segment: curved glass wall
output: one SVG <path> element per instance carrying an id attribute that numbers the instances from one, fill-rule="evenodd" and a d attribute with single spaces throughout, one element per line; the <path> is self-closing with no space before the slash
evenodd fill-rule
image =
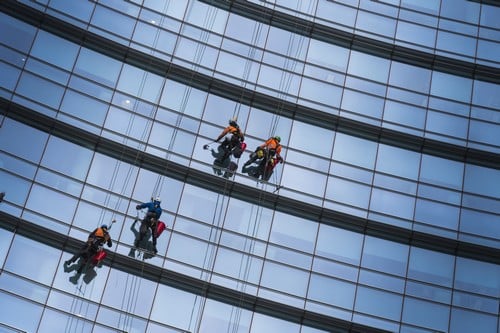
<path id="1" fill-rule="evenodd" d="M 497 116 L 500 104 L 495 84 L 431 70 L 366 54 L 329 44 L 219 10 L 202 3 L 166 2 L 164 8 L 151 7 L 152 13 L 128 1 L 106 8 L 106 2 L 87 2 L 88 10 L 95 8 L 88 30 L 141 51 L 231 83 L 305 106 L 336 115 L 418 136 L 498 153 L 500 144 L 497 134 L 500 126 Z M 74 11 L 70 4 L 62 7 L 51 2 L 50 6 L 65 13 L 62 18 L 72 23 L 66 15 L 73 15 Z M 112 15 L 98 14 L 102 11 L 115 11 Z M 161 37 L 168 33 L 172 38 Z M 178 21 L 184 16 L 185 23 Z"/>
<path id="2" fill-rule="evenodd" d="M 450 255 L 364 235 L 277 212 L 163 177 L 158 192 L 164 199 L 165 221 L 170 227 L 161 237 L 158 244 L 159 255 L 147 261 L 152 264 L 263 298 L 279 301 L 295 307 L 392 331 L 408 332 L 415 328 L 445 331 L 479 319 L 486 333 L 498 324 L 497 310 L 500 292 L 500 271 L 498 265 Z M 2 171 L 2 185 L 11 178 L 16 190 L 8 191 L 9 207 L 22 206 L 22 218 L 78 239 L 85 239 L 87 232 L 103 222 L 115 218 L 118 222 L 111 232 L 115 243 L 112 251 L 129 256 L 138 226 L 134 222 L 135 206 L 141 199 L 150 195 L 152 185 L 160 176 L 46 134 L 31 130 L 31 136 L 22 132 L 25 125 L 17 124 L 19 136 L 27 140 L 40 142 L 44 152 L 29 152 L 40 165 L 32 165 L 18 157 L 19 175 Z M 68 321 L 70 325 L 92 325 L 92 319 L 115 328 L 133 321 L 135 325 L 167 325 L 189 330 L 194 324 L 188 310 L 197 311 L 198 300 L 195 296 L 141 279 L 135 281 L 125 273 L 105 267 L 99 270 L 95 282 L 79 293 L 67 272 L 56 268 L 71 255 L 20 236 L 13 237 L 9 231 L 1 231 L 6 241 L 1 243 L 7 248 L 2 277 L 7 289 L 2 294 L 6 301 L 13 298 L 9 295 L 26 284 L 37 291 L 35 298 L 14 301 L 30 304 L 36 318 L 42 318 L 40 325 L 56 314 Z M 165 309 L 163 293 L 170 300 L 174 295 L 191 299 L 173 313 L 182 312 L 183 316 L 160 316 Z M 69 301 L 86 304 L 84 318 L 66 319 Z M 3 314 L 3 322 L 15 327 L 25 327 L 26 323 L 12 322 L 17 317 L 8 312 Z M 21 258 L 32 254 L 33 245 L 39 249 L 36 258 L 38 270 Z M 127 295 L 127 283 L 139 283 L 140 297 Z M 63 150 L 78 158 L 69 161 L 53 156 Z M 143 306 L 134 307 L 122 297 L 132 297 Z M 12 122 L 6 119 L 6 126 L 0 130 L 2 135 Z M 44 303 L 51 309 L 41 314 Z M 101 316 L 108 313 L 113 316 L 105 320 Z M 45 273 L 56 271 L 55 277 Z M 34 180 L 25 178 L 34 173 Z M 386 305 L 380 308 L 380 299 Z"/>
<path id="3" fill-rule="evenodd" d="M 0 210 L 75 239 L 86 239 L 88 231 L 105 221 L 118 220 L 111 233 L 115 243 L 111 251 L 129 257 L 137 229 L 135 205 L 156 193 L 164 198 L 162 219 L 170 226 L 159 239 L 158 256 L 147 260 L 153 265 L 248 294 L 343 320 L 396 332 L 495 332 L 499 329 L 500 266 L 362 234 L 283 213 L 174 180 L 76 144 L 9 118 L 7 110 L 0 127 L 0 184 L 9 190 Z M 500 205 L 500 170 L 439 157 L 357 137 L 257 109 L 174 81 L 111 58 L 0 13 L 0 47 L 0 96 L 6 99 L 131 148 L 164 158 L 166 167 L 175 162 L 211 174 L 211 158 L 201 146 L 218 135 L 230 117 L 237 115 L 250 149 L 272 134 L 281 135 L 286 163 L 278 168 L 273 181 L 281 185 L 279 194 L 320 207 L 395 226 L 498 249 L 500 245 Z M 144 1 L 151 11 L 126 1 L 72 2 L 50 0 L 46 12 L 87 29 L 85 21 L 93 22 L 90 30 L 111 39 L 126 42 L 117 36 L 134 36 L 141 26 L 156 29 L 137 38 L 132 47 L 230 82 L 348 118 L 447 142 L 498 153 L 498 94 L 491 94 L 499 86 L 375 57 L 298 36 L 219 11 L 203 4 L 185 1 L 166 1 L 160 8 L 155 1 Z M 104 265 L 91 282 L 75 284 L 61 265 L 72 254 L 0 228 L 0 265 L 0 303 L 13 305 L 0 314 L 0 327 L 41 332 L 67 331 L 198 332 L 324 332 L 212 300 Z M 234 181 L 253 186 L 256 182 L 238 173 Z M 329 90 L 336 102 L 322 100 L 322 84 Z M 203 31 L 195 28 L 205 16 L 213 18 Z M 222 49 L 215 58 L 209 57 L 211 45 Z M 161 39 L 170 28 L 175 39 Z M 245 23 L 256 29 L 246 36 Z M 146 36 L 156 36 L 148 46 Z M 153 28 L 160 21 L 166 28 Z M 246 59 L 259 59 L 250 66 Z M 271 193 L 275 186 L 261 188 Z M 333 50 L 330 60 L 323 55 Z M 155 22 L 145 22 L 155 15 Z"/>
<path id="4" fill-rule="evenodd" d="M 500 181 L 499 170 L 459 162 L 394 147 L 321 128 L 240 104 L 161 77 L 78 46 L 46 32 L 25 25 L 26 34 L 36 35 L 32 45 L 24 42 L 30 49 L 30 56 L 13 51 L 4 55 L 12 74 L 1 78 L 4 96 L 12 96 L 13 101 L 105 137 L 160 157 L 211 173 L 211 157 L 202 148 L 203 144 L 217 136 L 228 119 L 237 114 L 249 147 L 255 147 L 268 137 L 277 132 L 284 140 L 286 165 L 279 167 L 271 181 L 281 185 L 280 194 L 316 205 L 381 222 L 499 248 L 500 231 L 495 218 L 500 212 L 498 187 L 492 186 Z M 47 45 L 66 50 L 62 56 L 46 51 Z M 246 184 L 255 184 L 252 179 L 238 175 L 236 181 Z M 441 85 L 445 88 L 451 81 L 443 77 Z M 3 148 L 9 153 L 9 145 L 18 145 L 16 140 Z M 6 121 L 6 131 L 16 132 Z M 360 103 L 361 97 L 353 95 L 353 99 Z M 349 95 L 346 90 L 343 100 L 348 100 Z M 385 115 L 391 102 L 387 99 Z M 451 127 L 450 122 L 444 121 L 443 126 Z M 22 63 L 22 68 L 16 67 L 15 62 Z M 404 119 L 396 117 L 399 124 Z"/>
<path id="5" fill-rule="evenodd" d="M 431 0 L 427 1 L 409 0 L 384 0 L 380 1 L 360 0 L 339 0 L 335 1 L 321 0 L 308 1 L 292 0 L 249 0 L 255 4 L 333 28 L 389 43 L 461 60 L 484 64 L 495 67 L 500 67 L 499 59 L 494 55 L 500 53 L 500 25 L 497 18 L 500 14 L 500 9 L 495 6 L 467 0 Z"/>

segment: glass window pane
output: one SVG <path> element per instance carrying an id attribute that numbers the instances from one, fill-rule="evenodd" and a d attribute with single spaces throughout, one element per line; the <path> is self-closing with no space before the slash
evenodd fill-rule
<path id="1" fill-rule="evenodd" d="M 469 136 L 469 140 L 484 143 L 488 146 L 483 149 L 487 150 L 491 150 L 490 145 L 500 146 L 500 137 L 496 134 L 500 132 L 500 124 L 495 124 L 487 123 L 479 121 L 471 120 L 470 123 Z"/>
<path id="2" fill-rule="evenodd" d="M 419 92 L 424 93 L 428 93 L 430 85 L 431 71 L 427 69 L 416 66 L 405 64 L 399 62 L 393 61 L 391 65 L 391 70 L 389 83 L 395 85 L 399 87 L 405 88 Z M 411 76 L 411 80 L 407 79 Z"/>
<path id="3" fill-rule="evenodd" d="M 459 35 L 443 31 L 439 31 L 438 35 L 436 48 L 440 50 L 466 55 L 471 57 L 475 57 L 477 40 L 475 37 L 471 37 Z"/>
<path id="4" fill-rule="evenodd" d="M 331 154 L 334 132 L 330 130 L 320 128 L 307 124 L 295 121 L 293 124 L 290 140 L 290 146 L 292 146 L 296 149 L 303 150 L 310 153 L 328 158 Z M 318 144 L 320 142 L 323 144 Z"/>
<path id="5" fill-rule="evenodd" d="M 486 239 L 482 241 L 484 245 L 495 247 L 498 247 L 500 238 L 500 223 L 498 223 L 498 214 L 490 214 L 483 212 L 462 208 L 460 218 L 460 231 L 476 235 L 480 235 L 490 239 L 490 240 L 486 240 Z M 462 235 L 461 236 L 462 239 L 466 239 L 466 236 Z M 490 241 L 493 237 L 496 241 Z M 477 242 L 478 240 L 474 241 Z"/>
<path id="6" fill-rule="evenodd" d="M 427 117 L 426 130 L 430 132 L 436 133 L 441 136 L 450 135 L 448 136 L 455 137 L 465 139 L 467 138 L 469 125 L 469 119 L 462 117 L 457 117 L 444 113 L 436 112 L 429 110 L 427 113 Z M 450 139 L 444 138 L 445 141 Z"/>
<path id="7" fill-rule="evenodd" d="M 139 97 L 151 102 L 158 102 L 160 99 L 160 94 L 164 84 L 164 79 L 158 75 L 150 73 L 141 69 L 125 64 L 119 77 L 117 88 L 118 89 L 133 96 Z"/>
<path id="8" fill-rule="evenodd" d="M 314 246 L 314 239 L 315 241 L 318 227 L 318 223 L 310 221 L 300 218 L 279 212 L 276 211 L 269 239 L 270 243 L 271 242 L 289 247 L 301 251 L 312 253 Z"/>
<path id="9" fill-rule="evenodd" d="M 317 18 L 325 20 L 329 26 L 334 26 L 342 28 L 352 32 L 352 28 L 346 28 L 354 26 L 357 14 L 358 11 L 356 7 L 345 6 L 344 4 L 327 1 L 318 1 L 318 7 L 316 11 Z"/>
<path id="10" fill-rule="evenodd" d="M 458 333 L 481 332 L 497 332 L 498 326 L 498 316 L 493 316 L 485 314 L 458 308 L 454 307 L 451 314 L 450 332 Z"/>
<path id="11" fill-rule="evenodd" d="M 340 133 L 336 133 L 333 155 L 333 159 L 350 164 L 371 169 L 374 167 L 375 159 L 376 155 L 377 143 L 371 141 L 358 138 Z"/>
<path id="12" fill-rule="evenodd" d="M 265 65 L 261 65 L 261 70 L 259 74 L 258 85 L 273 89 L 272 93 L 267 89 L 260 88 L 256 89 L 277 97 L 284 98 L 283 93 L 293 96 L 297 96 L 299 93 L 300 82 L 302 81 L 302 77 L 298 75 L 283 71 L 281 68 L 277 68 Z M 283 82 L 287 82 L 285 86 L 283 86 Z M 295 101 L 295 97 L 291 98 Z"/>
<path id="13" fill-rule="evenodd" d="M 106 307 L 101 307 L 99 310 L 98 315 L 96 319 L 97 324 L 94 330 L 105 333 L 98 325 L 101 324 L 107 326 L 107 332 L 109 329 L 109 333 L 122 332 L 146 332 L 147 320 L 140 318 L 110 309 Z M 120 330 L 118 331 L 108 327 L 118 328 Z M 129 305 L 130 310 L 134 308 Z"/>
<path id="14" fill-rule="evenodd" d="M 263 259 L 252 257 L 242 254 L 242 252 L 229 250 L 224 248 L 218 248 L 216 259 L 215 257 L 214 271 L 227 277 L 252 283 L 253 284 L 258 285 L 261 277 Z M 241 284 L 237 281 L 232 281 L 232 283 L 226 283 L 231 288 L 238 288 Z M 240 241 L 251 243 L 246 239 L 237 239 Z M 251 247 L 253 244 L 248 244 L 245 248 Z M 216 281 L 215 277 L 211 278 Z M 248 288 L 245 292 L 249 292 Z"/>
<path id="15" fill-rule="evenodd" d="M 231 199 L 226 214 L 224 224 L 224 228 L 240 234 L 251 236 L 251 237 L 267 241 L 269 234 L 274 211 L 266 208 L 252 209 L 252 204 L 242 201 L 234 199 Z"/>
<path id="16" fill-rule="evenodd" d="M 415 247 L 411 247 L 408 272 L 408 277 L 418 280 L 448 287 L 452 286 L 454 270 L 454 257 L 450 255 Z"/>
<path id="17" fill-rule="evenodd" d="M 6 192 L 5 200 L 13 204 L 16 204 L 23 207 L 31 187 L 31 182 L 9 173 L 2 170 L 0 170 L 0 181 L 1 187 L 0 192 Z"/>
<path id="18" fill-rule="evenodd" d="M 356 182 L 343 179 L 335 177 L 329 177 L 327 187 L 326 194 L 326 198 L 345 204 L 365 209 L 369 208 L 368 207 L 371 190 L 371 187 L 366 185 L 360 184 Z"/>
<path id="19" fill-rule="evenodd" d="M 225 33 L 226 36 L 242 42 L 254 45 L 257 47 L 263 47 L 265 42 L 265 38 L 268 32 L 269 26 L 241 16 L 233 14 L 229 14 L 226 28 Z"/>
<path id="20" fill-rule="evenodd" d="M 415 197 L 407 195 L 381 189 L 374 188 L 371 194 L 370 211 L 380 213 L 387 214 L 409 220 L 413 219 L 414 208 L 415 204 Z M 388 222 L 391 220 L 387 219 L 387 220 L 383 217 L 378 217 Z"/>
<path id="21" fill-rule="evenodd" d="M 54 272 L 57 270 L 58 262 L 60 254 L 60 250 L 27 238 L 17 235 L 12 243 L 4 268 L 10 272 L 32 279 L 40 283 L 50 286 L 53 279 Z M 26 260 L 26 258 L 30 258 L 30 260 Z"/>
<path id="22" fill-rule="evenodd" d="M 36 332 L 38 324 L 44 308 L 42 305 L 34 303 L 29 300 L 23 299 L 6 293 L 0 290 L 0 304 L 7 305 L 9 306 L 2 306 L 2 311 L 0 311 L 0 322 L 25 332 Z"/>
<path id="23" fill-rule="evenodd" d="M 471 164 L 467 164 L 465 169 L 464 186 L 464 191 L 490 196 L 494 198 L 500 198 L 500 187 L 497 185 L 500 184 L 500 171 L 497 169 L 492 169 Z"/>
<path id="24" fill-rule="evenodd" d="M 464 307 L 469 309 L 476 310 L 483 312 L 488 312 L 494 315 L 498 314 L 499 301 L 498 298 L 486 297 L 471 294 L 457 291 L 453 292 L 453 305 L 459 307 Z"/>
<path id="25" fill-rule="evenodd" d="M 252 321 L 251 329 L 249 333 L 274 332 L 300 333 L 300 325 L 284 320 L 275 318 L 258 313 L 254 313 Z"/>
<path id="26" fill-rule="evenodd" d="M 458 76 L 435 71 L 434 70 L 432 78 L 431 94 L 433 95 L 467 103 L 469 103 L 471 98 L 472 86 L 472 80 L 468 78 Z"/>
<path id="27" fill-rule="evenodd" d="M 122 63 L 116 60 L 94 51 L 84 48 L 82 48 L 80 52 L 73 72 L 79 74 L 89 79 L 105 85 L 112 88 L 115 87 L 122 64 Z"/>
<path id="28" fill-rule="evenodd" d="M 192 88 L 174 81 L 169 80 L 165 84 L 161 98 L 160 104 L 166 108 L 196 117 L 201 119 L 207 98 L 207 92 Z M 225 108 L 212 113 L 224 112 Z M 227 119 L 232 118 L 230 117 L 224 119 L 224 124 L 227 123 Z M 189 98 L 185 97 L 189 96 Z"/>
<path id="29" fill-rule="evenodd" d="M 0 62 L 0 72 L 3 74 L 0 78 L 0 88 L 3 88 L 10 91 L 13 91 L 17 83 L 19 77 L 21 73 L 21 70 L 12 66 L 9 65 L 2 62 Z M 3 96 L 3 92 L 1 92 L 2 94 Z"/>
<path id="30" fill-rule="evenodd" d="M 190 293 L 161 284 L 158 287 L 154 300 L 153 307 L 150 318 L 155 321 L 173 326 L 184 330 L 191 331 L 191 316 L 195 315 L 197 318 L 200 307 L 201 298 L 194 294 Z"/>
<path id="31" fill-rule="evenodd" d="M 460 211 L 459 207 L 442 204 L 437 202 L 420 199 L 417 199 L 415 210 L 415 219 L 416 221 L 436 226 L 454 230 L 457 230 L 458 228 L 459 215 Z"/>
<path id="32" fill-rule="evenodd" d="M 70 195 L 79 196 L 83 188 L 83 184 L 67 177 L 62 175 L 42 168 L 38 170 L 35 180 L 37 182 Z"/>
<path id="33" fill-rule="evenodd" d="M 317 241 L 316 250 L 316 254 L 328 258 L 351 264 L 358 265 L 360 261 L 363 235 L 343 229 L 328 226 L 324 224 L 320 224 L 320 228 Z"/>
<path id="34" fill-rule="evenodd" d="M 354 303 L 354 299 L 356 288 L 355 284 L 325 276 L 316 274 L 312 274 L 309 284 L 308 299 L 318 301 L 323 303 L 348 309 L 352 309 Z"/>
<path id="35" fill-rule="evenodd" d="M 384 106 L 384 102 L 385 102 L 383 98 L 370 95 L 360 92 L 354 91 L 349 89 L 345 89 L 343 93 L 342 100 L 342 104 L 341 109 L 360 114 L 367 117 L 372 117 L 377 119 L 381 119 Z M 345 113 L 345 117 L 353 117 L 346 113 Z M 344 112 L 341 111 L 343 115 Z"/>
<path id="36" fill-rule="evenodd" d="M 381 18 L 379 13 L 376 14 L 364 11 L 358 11 L 358 16 L 356 22 L 356 29 L 362 30 L 363 32 L 373 34 L 376 30 L 376 34 L 379 35 L 379 34 L 384 36 L 393 38 L 395 33 L 396 20 L 392 19 L 388 17 Z M 381 39 L 380 35 L 373 38 Z"/>
<path id="37" fill-rule="evenodd" d="M 104 293 L 102 299 L 102 303 L 112 307 L 129 313 L 133 311 L 134 315 L 137 315 L 148 318 L 154 298 L 154 294 L 156 289 L 156 283 L 140 277 L 134 277 L 133 275 L 117 270 L 111 269 L 106 283 L 108 287 L 104 289 Z M 134 303 L 132 304 L 123 301 L 128 299 Z M 133 304 L 140 304 L 140 306 L 133 306 Z"/>
<path id="38" fill-rule="evenodd" d="M 65 113 L 84 120 L 99 126 L 103 124 L 109 105 L 84 94 L 81 94 L 70 89 L 68 89 L 65 94 L 61 105 L 60 110 Z"/>
<path id="39" fill-rule="evenodd" d="M 83 79 L 75 74 L 74 76 L 71 76 L 70 81 L 68 87 L 80 92 L 101 100 L 105 102 L 110 102 L 113 95 L 113 91 L 111 89 L 107 88 L 100 84 L 95 83 L 86 79 Z"/>
<path id="40" fill-rule="evenodd" d="M 420 154 L 415 152 L 383 144 L 379 144 L 378 153 L 376 166 L 376 170 L 382 172 L 387 173 L 391 175 L 398 176 L 415 180 L 418 178 Z"/>
<path id="41" fill-rule="evenodd" d="M 135 22 L 133 18 L 122 14 L 103 6 L 96 6 L 91 19 L 91 24 L 113 33 L 123 38 L 130 38 L 132 34 L 133 30 L 135 26 Z M 115 7 L 118 3 L 114 3 Z"/>
<path id="42" fill-rule="evenodd" d="M 409 131 L 409 129 L 404 129 L 403 125 L 409 127 L 411 127 L 419 129 L 423 129 L 425 125 L 426 113 L 426 109 L 419 107 L 406 104 L 389 100 L 385 104 L 383 119 L 388 122 L 397 124 L 395 125 L 404 131 Z"/>
<path id="43" fill-rule="evenodd" d="M 388 78 L 389 68 L 390 62 L 386 59 L 381 58 L 366 54 L 361 52 L 355 51 L 351 51 L 348 73 L 352 75 L 358 76 L 364 78 L 384 83 L 386 83 Z"/>
<path id="44" fill-rule="evenodd" d="M 300 98 L 312 101 L 316 104 L 323 104 L 329 108 L 339 107 L 342 93 L 342 89 L 329 83 L 304 77 L 302 79 L 299 95 Z"/>
<path id="45" fill-rule="evenodd" d="M 476 24 L 478 23 L 480 7 L 478 4 L 467 0 L 447 0 L 445 1 L 441 1 L 440 15 L 445 17 Z"/>
<path id="46" fill-rule="evenodd" d="M 68 224 L 72 219 L 77 205 L 77 200 L 61 193 L 47 188 L 38 184 L 34 184 L 27 201 L 26 208 L 61 221 Z"/>
<path id="47" fill-rule="evenodd" d="M 39 30 L 31 51 L 30 50 L 31 55 L 59 67 L 68 70 L 72 70 L 77 54 L 79 50 L 79 46 L 62 38 L 58 37 L 43 30 Z"/>
<path id="48" fill-rule="evenodd" d="M 4 13 L 0 13 L 0 31 L 2 31 L 2 34 L 0 34 L 0 42 L 12 47 L 20 51 L 27 53 L 32 44 L 37 28 L 14 18 Z"/>
<path id="49" fill-rule="evenodd" d="M 434 48 L 436 31 L 435 29 L 422 26 L 402 21 L 399 21 L 396 34 L 396 39 L 410 43 L 414 48 L 415 44 L 422 45 L 430 48 Z"/>
<path id="50" fill-rule="evenodd" d="M 262 275 L 261 286 L 272 289 L 292 295 L 295 295 L 301 297 L 305 297 L 307 290 L 307 282 L 310 275 L 305 271 L 268 261 L 265 261 Z M 282 276 L 287 276 L 287 278 L 283 280 Z"/>
<path id="51" fill-rule="evenodd" d="M 377 238 L 370 236 L 365 236 L 365 243 L 363 248 L 362 267 L 369 268 L 383 272 L 402 276 L 406 276 L 406 271 L 409 247 L 407 245 Z"/>
<path id="52" fill-rule="evenodd" d="M 209 264 L 207 262 L 208 258 L 213 256 L 211 254 L 214 248 L 204 241 L 200 241 L 184 235 L 174 234 L 170 240 L 170 244 L 168 248 L 168 257 L 178 262 L 197 267 L 202 268 Z M 181 268 L 176 268 L 182 273 L 183 273 Z"/>
<path id="53" fill-rule="evenodd" d="M 28 58 L 25 65 L 24 69 L 44 78 L 63 85 L 67 84 L 70 76 L 70 73 L 66 71 L 45 63 L 41 61 L 39 61 L 34 58 Z"/>
<path id="54" fill-rule="evenodd" d="M 448 332 L 448 324 L 450 312 L 450 307 L 432 302 L 406 297 L 404 301 L 403 312 L 403 322 L 444 332 Z"/>
<path id="55" fill-rule="evenodd" d="M 50 136 L 41 164 L 65 175 L 76 178 L 80 180 L 84 180 L 87 174 L 93 154 L 91 150 L 83 148 L 77 145 L 53 136 Z"/>
<path id="56" fill-rule="evenodd" d="M 288 56 L 292 57 L 296 59 L 304 60 L 308 44 L 305 42 L 306 38 L 298 34 L 282 29 L 277 28 L 270 26 L 269 33 L 267 39 L 266 45 L 266 49 L 272 51 Z"/>
<path id="57" fill-rule="evenodd" d="M 58 108 L 60 104 L 64 91 L 63 87 L 47 80 L 31 74 L 28 72 L 23 72 L 19 81 L 16 91 L 19 94 L 29 99 L 37 101 L 39 103 L 44 104 L 54 109 Z"/>
<path id="58" fill-rule="evenodd" d="M 445 288 L 439 287 L 425 283 L 420 283 L 409 280 L 406 284 L 406 295 L 414 296 L 418 298 L 425 299 L 442 303 L 447 304 L 451 303 L 452 296 L 452 292 L 450 288 Z"/>
<path id="59" fill-rule="evenodd" d="M 449 160 L 442 158 L 424 154 L 422 156 L 420 180 L 425 182 L 458 190 L 462 188 L 462 184 L 464 164 L 459 162 Z"/>
<path id="60" fill-rule="evenodd" d="M 248 332 L 252 319 L 252 312 L 248 310 L 236 307 L 209 299 L 207 299 L 203 308 L 203 316 L 200 323 L 199 332 L 223 332 L 244 333 Z"/>
<path id="61" fill-rule="evenodd" d="M 49 288 L 36 283 L 29 280 L 23 279 L 5 272 L 0 275 L 0 289 L 8 291 L 12 293 L 32 300 L 40 303 L 44 303 L 47 299 L 49 291 Z"/>
<path id="62" fill-rule="evenodd" d="M 396 277 L 388 275 L 384 273 L 380 273 L 372 271 L 373 270 L 360 269 L 359 274 L 358 284 L 362 284 L 368 286 L 398 293 L 404 293 L 405 283 L 406 283 L 404 278 Z"/>
<path id="63" fill-rule="evenodd" d="M 101 154 L 95 154 L 88 176 L 87 181 L 89 183 L 110 191 L 126 196 L 130 196 L 132 190 L 134 185 L 133 179 L 135 179 L 137 171 L 137 167 L 109 157 Z"/>
<path id="64" fill-rule="evenodd" d="M 183 192 L 182 198 L 179 206 L 178 213 L 183 215 L 206 223 L 219 225 L 219 219 L 223 219 L 223 217 L 218 215 L 218 206 L 221 199 L 219 194 L 190 185 L 187 185 Z"/>
<path id="65" fill-rule="evenodd" d="M 481 16 L 480 21 L 482 26 L 488 26 L 488 27 L 500 29 L 500 23 L 498 19 L 499 16 L 500 18 L 500 7 L 494 6 L 489 6 L 485 4 L 483 6 L 482 4 L 483 10 L 481 10 Z"/>
<path id="66" fill-rule="evenodd" d="M 318 197 L 322 197 L 324 193 L 326 182 L 326 175 L 310 170 L 304 169 L 290 165 L 286 165 L 283 169 L 283 176 L 281 179 L 283 186 L 302 192 L 308 193 Z M 279 183 L 278 172 L 282 169 L 275 169 L 269 181 L 276 184 Z M 278 164 L 276 168 L 280 168 L 282 164 Z"/>
<path id="67" fill-rule="evenodd" d="M 341 47 L 323 42 L 316 39 L 311 39 L 310 41 L 309 48 L 307 54 L 307 62 L 331 69 L 336 70 L 341 72 L 345 72 L 347 68 L 348 59 L 349 55 L 349 49 Z M 329 55 L 328 57 L 325 57 L 325 53 Z"/>
<path id="68" fill-rule="evenodd" d="M 455 279 L 455 283 L 454 287 L 458 289 L 486 295 L 495 295 L 497 298 L 500 294 L 500 266 L 493 264 L 465 258 L 457 257 Z"/>
<path id="69" fill-rule="evenodd" d="M 94 4 L 90 2 L 71 1 L 61 0 L 50 0 L 50 7 L 57 10 L 65 13 L 86 22 L 90 19 L 92 12 L 94 8 Z"/>
<path id="70" fill-rule="evenodd" d="M 208 29 L 219 34 L 223 34 L 229 12 L 222 10 L 216 10 L 212 13 L 211 12 L 209 4 L 204 3 L 200 2 L 189 2 L 185 16 L 185 20 L 190 23 L 194 25 L 203 27 Z M 210 21 L 206 19 L 209 12 L 211 13 Z"/>
<path id="71" fill-rule="evenodd" d="M 359 286 L 356 295 L 356 299 L 355 310 L 367 314 L 378 316 L 380 317 L 397 321 L 400 317 L 401 313 L 402 299 L 402 295 L 395 294 L 362 286 Z"/>
<path id="72" fill-rule="evenodd" d="M 91 332 L 93 327 L 93 322 L 85 319 L 81 317 L 74 317 L 66 313 L 54 310 L 50 308 L 45 308 L 43 314 L 40 324 L 38 328 L 37 333 L 51 333 L 59 331 L 63 327 L 66 329 L 73 330 L 76 332 Z M 62 311 L 68 310 L 67 308 L 63 308 Z"/>

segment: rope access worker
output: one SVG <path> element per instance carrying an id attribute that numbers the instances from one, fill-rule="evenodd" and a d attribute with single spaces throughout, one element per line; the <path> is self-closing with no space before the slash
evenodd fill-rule
<path id="1" fill-rule="evenodd" d="M 80 251 L 73 255 L 73 257 L 66 261 L 65 260 L 65 264 L 68 265 L 76 261 L 81 257 L 85 260 L 87 260 L 97 253 L 98 249 L 106 243 L 108 247 L 112 247 L 112 241 L 110 236 L 108 232 L 108 226 L 104 223 L 101 227 L 97 228 L 89 234 L 87 241 Z"/>
<path id="2" fill-rule="evenodd" d="M 139 233 L 139 237 L 135 241 L 133 246 L 138 247 L 140 243 L 145 236 L 150 227 L 152 234 L 153 248 L 155 253 L 157 253 L 156 242 L 157 244 L 157 223 L 162 213 L 162 209 L 160 205 L 161 201 L 160 197 L 157 197 L 149 202 L 147 202 L 137 205 L 135 209 L 139 210 L 147 207 L 147 211 L 141 222 Z"/>
<path id="3" fill-rule="evenodd" d="M 235 118 L 229 120 L 229 124 L 214 141 L 219 142 L 224 136 L 224 139 L 220 146 L 224 151 L 232 151 L 236 148 L 237 149 L 241 147 L 241 144 L 244 140 L 244 136 L 240 129 L 237 123 Z M 237 157 L 241 156 L 241 152 L 232 152 Z"/>
<path id="4" fill-rule="evenodd" d="M 273 136 L 267 140 L 256 149 L 254 153 L 251 154 L 249 160 L 244 163 L 244 167 L 249 165 L 258 159 L 264 158 L 266 162 L 272 158 L 276 158 L 281 163 L 283 163 L 283 159 L 280 154 L 282 147 L 280 143 L 281 139 L 280 136 Z"/>

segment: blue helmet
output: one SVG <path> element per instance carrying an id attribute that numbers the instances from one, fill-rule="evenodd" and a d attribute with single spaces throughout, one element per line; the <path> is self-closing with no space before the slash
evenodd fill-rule
<path id="1" fill-rule="evenodd" d="M 102 223 L 101 228 L 106 229 L 108 229 L 108 226 L 106 224 L 103 224 Z"/>

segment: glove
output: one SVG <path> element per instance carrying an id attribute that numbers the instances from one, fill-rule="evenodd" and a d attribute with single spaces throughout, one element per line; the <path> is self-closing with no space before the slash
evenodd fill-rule
<path id="1" fill-rule="evenodd" d="M 141 208 L 140 204 L 139 206 L 138 204 L 136 207 L 136 210 L 140 210 Z"/>

